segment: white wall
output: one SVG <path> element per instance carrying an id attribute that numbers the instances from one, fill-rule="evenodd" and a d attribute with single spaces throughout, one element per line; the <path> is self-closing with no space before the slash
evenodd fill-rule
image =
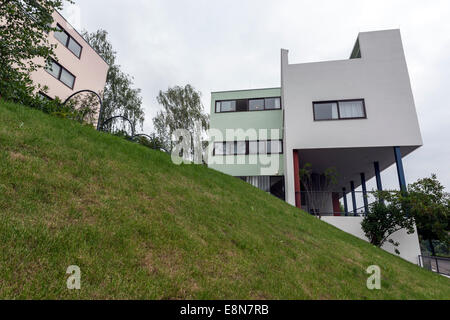
<path id="1" fill-rule="evenodd" d="M 422 146 L 422 140 L 399 30 L 389 30 L 387 31 L 367 32 L 358 34 L 362 58 L 334 61 L 298 64 L 288 64 L 288 55 L 286 50 L 282 50 L 281 73 L 285 128 L 285 153 L 286 199 L 290 204 L 295 204 L 293 170 L 293 157 L 292 153 L 294 149 L 303 149 L 396 146 Z M 314 121 L 312 101 L 351 99 L 365 98 L 367 119 L 326 121 Z"/>
<path id="2" fill-rule="evenodd" d="M 390 238 L 401 243 L 397 249 L 400 251 L 400 257 L 415 264 L 418 264 L 418 257 L 421 253 L 417 232 L 411 234 L 407 234 L 406 230 L 403 229 L 393 234 Z M 338 228 L 363 240 L 368 241 L 361 227 L 361 223 L 364 217 L 353 217 L 323 216 L 322 220 Z M 391 253 L 396 254 L 395 249 L 392 244 L 386 242 L 382 248 Z"/>

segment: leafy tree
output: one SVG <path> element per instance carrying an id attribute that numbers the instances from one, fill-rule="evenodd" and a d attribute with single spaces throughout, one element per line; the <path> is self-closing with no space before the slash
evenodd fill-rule
<path id="1" fill-rule="evenodd" d="M 201 102 L 201 93 L 197 91 L 188 83 L 185 87 L 177 86 L 170 88 L 164 92 L 160 90 L 157 100 L 163 108 L 153 120 L 153 123 L 158 137 L 162 142 L 166 150 L 171 151 L 173 147 L 172 136 L 176 129 L 184 129 L 189 132 L 192 140 L 190 154 L 194 154 L 194 138 L 196 131 L 196 123 L 200 123 L 201 131 L 209 129 L 209 116 L 204 113 L 203 106 Z"/>
<path id="2" fill-rule="evenodd" d="M 55 46 L 50 44 L 47 38 L 47 34 L 54 29 L 50 27 L 53 22 L 52 13 L 56 10 L 62 9 L 64 0 L 2 0 L 0 7 L 0 93 L 2 98 L 28 105 L 35 95 L 36 87 L 30 79 L 30 73 L 44 66 L 50 58 L 57 60 L 54 54 L 54 50 Z M 66 0 L 70 3 L 73 1 Z"/>
<path id="3" fill-rule="evenodd" d="M 410 209 L 410 213 L 414 218 L 417 226 L 418 232 L 424 240 L 428 240 L 432 255 L 436 254 L 433 242 L 432 240 L 439 240 L 443 242 L 448 246 L 449 241 L 450 213 L 450 195 L 444 192 L 444 187 L 437 179 L 436 175 L 432 173 L 431 177 L 420 179 L 416 182 L 409 185 L 408 201 Z"/>
<path id="4" fill-rule="evenodd" d="M 320 210 L 325 207 L 327 202 L 330 201 L 329 197 L 331 193 L 333 188 L 336 184 L 338 175 L 336 168 L 332 167 L 328 168 L 322 173 L 314 173 L 311 163 L 306 163 L 303 168 L 299 169 L 300 180 L 302 183 L 305 191 L 308 204 L 313 213 L 321 218 L 321 214 Z"/>
<path id="5" fill-rule="evenodd" d="M 377 191 L 379 192 L 374 193 L 375 201 L 369 207 L 369 211 L 361 223 L 362 228 L 370 242 L 374 245 L 380 247 L 387 241 L 393 245 L 397 254 L 401 254 L 398 249 L 399 243 L 388 238 L 394 233 L 402 229 L 406 229 L 407 233 L 410 234 L 414 233 L 414 217 L 406 212 L 409 212 L 407 195 L 405 195 L 400 192 Z"/>
<path id="6" fill-rule="evenodd" d="M 161 150 L 165 151 L 164 146 L 162 142 L 156 135 L 156 133 L 152 133 L 149 137 L 145 136 L 138 136 L 136 139 L 137 142 L 149 148 L 156 150 Z"/>
<path id="7" fill-rule="evenodd" d="M 99 53 L 109 66 L 105 88 L 103 94 L 103 110 L 101 116 L 100 123 L 114 116 L 122 115 L 131 120 L 135 129 L 138 125 L 142 128 L 144 117 L 144 112 L 142 106 L 142 99 L 140 95 L 141 90 L 133 87 L 133 79 L 127 74 L 122 71 L 120 65 L 116 65 L 116 53 L 107 37 L 108 33 L 104 30 L 99 30 L 92 33 L 84 31 L 83 36 L 88 43 Z M 121 119 L 117 118 L 105 125 L 104 130 L 111 132 L 118 126 L 119 130 L 126 131 L 129 122 L 122 121 L 120 124 Z"/>
<path id="8" fill-rule="evenodd" d="M 73 111 L 69 117 L 81 123 L 88 123 L 92 125 L 96 123 L 99 110 L 100 106 L 99 101 L 97 96 L 91 93 L 83 93 L 85 94 L 79 93 L 81 94 L 76 95 L 69 100 L 66 104 L 71 106 Z"/>

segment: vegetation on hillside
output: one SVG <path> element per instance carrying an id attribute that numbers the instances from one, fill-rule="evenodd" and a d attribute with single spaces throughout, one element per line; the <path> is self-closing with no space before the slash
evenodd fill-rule
<path id="1" fill-rule="evenodd" d="M 48 33 L 59 30 L 54 26 L 53 15 L 54 11 L 63 9 L 63 3 L 74 3 L 70 0 L 32 1 L 27 0 L 2 1 L 0 8 L 0 64 L 0 97 L 5 100 L 21 103 L 44 112 L 62 117 L 69 118 L 84 123 L 93 123 L 98 111 L 98 101 L 87 95 L 80 104 L 81 98 L 73 99 L 64 105 L 58 97 L 51 101 L 45 96 L 48 91 L 48 87 L 42 84 L 34 83 L 31 78 L 31 74 L 41 68 L 53 68 L 53 61 L 58 59 L 54 52 L 56 45 L 49 42 Z"/>
<path id="2" fill-rule="evenodd" d="M 450 280 L 416 266 L 337 229 L 240 180 L 199 165 L 174 165 L 167 154 L 152 150 L 66 119 L 60 119 L 26 107 L 0 101 L 0 298 L 19 298 L 106 299 L 114 298 L 163 299 L 247 299 L 448 299 L 450 295 Z M 65 271 L 70 264 L 81 268 L 81 290 L 67 290 Z M 366 268 L 377 264 L 381 269 L 381 290 L 368 290 Z"/>
<path id="3" fill-rule="evenodd" d="M 45 63 L 50 61 L 50 59 L 57 59 L 54 54 L 55 45 L 51 45 L 47 38 L 47 34 L 55 29 L 51 27 L 53 21 L 52 14 L 54 11 L 62 8 L 64 1 L 60 0 L 39 1 L 21 0 L 2 1 L 0 8 L 0 53 L 0 96 L 4 99 L 29 104 L 34 102 L 36 89 L 46 90 L 39 87 L 30 80 L 30 73 L 45 66 Z"/>
<path id="4" fill-rule="evenodd" d="M 163 107 L 153 119 L 153 123 L 155 130 L 156 136 L 163 144 L 165 150 L 172 151 L 174 144 L 174 133 L 178 130 L 185 130 L 188 134 L 188 146 L 185 151 L 189 155 L 194 155 L 196 149 L 201 157 L 206 141 L 202 141 L 202 136 L 209 127 L 209 115 L 205 113 L 201 100 L 201 93 L 188 83 L 185 87 L 175 86 L 164 91 L 160 91 L 156 101 Z M 201 163 L 203 159 L 196 159 L 196 163 Z"/>
<path id="5" fill-rule="evenodd" d="M 450 242 L 450 194 L 446 193 L 444 187 L 438 180 L 434 173 L 430 177 L 419 179 L 408 186 L 408 192 L 396 191 L 379 191 L 374 193 L 375 201 L 370 205 L 370 209 L 368 213 L 364 218 L 362 225 L 363 230 L 372 244 L 380 247 L 387 241 L 391 243 L 394 247 L 398 247 L 399 243 L 387 238 L 398 230 L 405 229 L 409 235 L 414 232 L 416 226 L 421 240 L 427 240 L 431 255 L 436 255 L 434 241 L 437 241 L 440 254 L 448 254 L 448 249 Z M 424 248 L 425 256 L 428 249 Z"/>
<path id="6" fill-rule="evenodd" d="M 430 177 L 423 178 L 408 186 L 408 195 L 410 211 L 416 222 L 418 231 L 422 239 L 427 240 L 432 255 L 436 255 L 436 251 L 433 240 L 438 241 L 438 248 L 445 249 L 437 251 L 449 255 L 450 239 L 450 194 L 446 192 L 444 186 L 440 183 L 435 174 Z"/>
<path id="7" fill-rule="evenodd" d="M 108 37 L 108 32 L 100 29 L 95 32 L 90 33 L 86 31 L 82 33 L 84 38 L 96 51 L 105 61 L 109 67 L 105 87 L 102 93 L 103 99 L 103 108 L 100 120 L 103 125 L 102 130 L 112 133 L 117 130 L 128 130 L 128 134 L 132 134 L 132 130 L 129 126 L 128 122 L 123 120 L 123 118 L 115 118 L 114 120 L 106 122 L 109 119 L 115 116 L 123 116 L 130 120 L 133 129 L 137 129 L 138 125 L 142 128 L 145 117 L 142 103 L 141 90 L 134 88 L 133 79 L 131 76 L 122 71 L 121 66 L 117 64 L 117 55 Z"/>

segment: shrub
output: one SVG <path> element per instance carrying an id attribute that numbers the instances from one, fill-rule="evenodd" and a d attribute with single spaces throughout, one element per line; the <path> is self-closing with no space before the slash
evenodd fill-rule
<path id="1" fill-rule="evenodd" d="M 408 234 L 414 233 L 414 219 L 412 215 L 408 214 L 408 200 L 407 195 L 405 195 L 400 192 L 394 192 L 380 191 L 374 194 L 376 201 L 369 206 L 369 211 L 363 220 L 361 224 L 366 236 L 373 245 L 380 247 L 387 241 L 393 245 L 397 254 L 401 254 L 398 249 L 399 244 L 400 243 L 388 238 L 394 233 L 402 229 L 406 229 Z"/>

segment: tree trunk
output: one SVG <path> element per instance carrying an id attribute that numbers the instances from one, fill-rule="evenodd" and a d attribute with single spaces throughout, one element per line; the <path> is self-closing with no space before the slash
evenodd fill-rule
<path id="1" fill-rule="evenodd" d="M 432 239 L 428 239 L 431 250 L 432 256 L 433 256 L 437 255 L 435 254 L 435 250 Z"/>

